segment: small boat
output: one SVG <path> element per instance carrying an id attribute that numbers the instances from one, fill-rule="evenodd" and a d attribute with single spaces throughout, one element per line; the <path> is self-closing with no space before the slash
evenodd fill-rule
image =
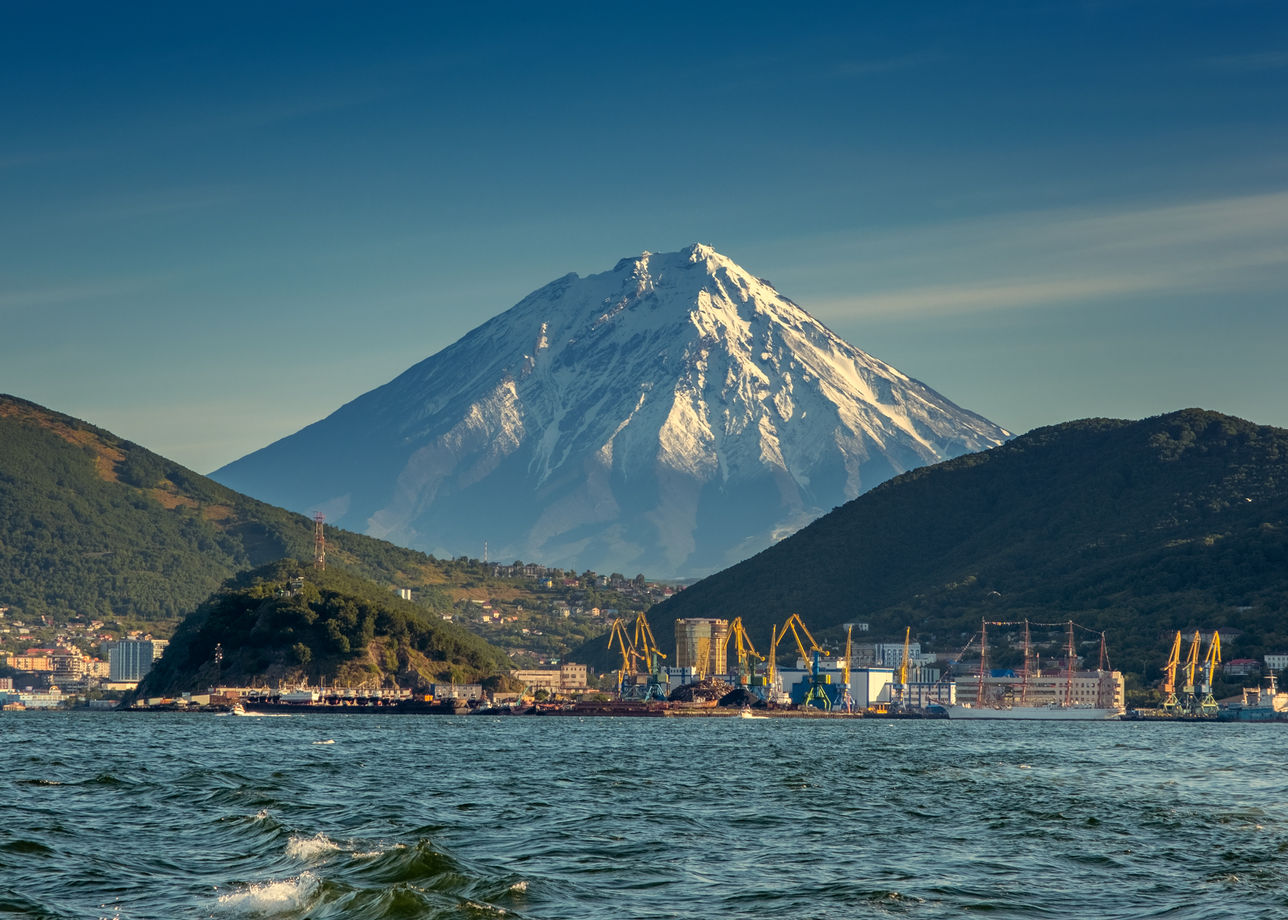
<path id="1" fill-rule="evenodd" d="M 769 717 L 765 715 L 754 713 L 750 707 L 743 707 L 740 712 L 740 717 L 744 719 L 768 719 Z"/>

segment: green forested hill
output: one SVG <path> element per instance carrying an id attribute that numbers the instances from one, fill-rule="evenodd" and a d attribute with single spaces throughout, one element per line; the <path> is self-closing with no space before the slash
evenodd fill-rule
<path id="1" fill-rule="evenodd" d="M 0 602 L 31 618 L 78 616 L 139 621 L 173 621 L 189 612 L 231 574 L 285 557 L 312 558 L 313 521 L 251 499 L 109 432 L 14 397 L 0 396 Z M 328 557 L 365 576 L 397 585 L 431 584 L 445 580 L 432 558 L 372 539 L 328 528 Z"/>
<path id="2" fill-rule="evenodd" d="M 901 640 L 905 625 L 936 650 L 952 651 L 977 629 L 980 620 L 1073 620 L 1092 629 L 1107 631 L 1113 665 L 1152 677 L 1174 629 L 1222 629 L 1227 658 L 1288 650 L 1288 432 L 1210 412 L 1188 410 L 1141 421 L 1089 419 L 1036 430 L 999 447 L 905 474 L 835 510 L 783 542 L 678 594 L 648 615 L 658 636 L 669 636 L 676 617 L 742 616 L 756 642 L 768 643 L 770 624 L 797 612 L 836 648 L 844 622 L 868 622 L 871 639 Z"/>
<path id="3" fill-rule="evenodd" d="M 235 685 L 276 684 L 295 681 L 359 686 L 366 684 L 419 688 L 436 681 L 473 682 L 506 672 L 511 665 L 505 654 L 456 624 L 446 622 L 371 582 L 332 568 L 323 571 L 287 559 L 232 578 L 180 624 L 162 658 L 135 693 L 141 697 L 200 690 L 218 682 Z M 216 645 L 222 650 L 222 663 L 215 665 Z"/>
<path id="4" fill-rule="evenodd" d="M 313 559 L 314 522 L 307 517 L 256 501 L 104 430 L 15 397 L 0 395 L 0 606 L 9 606 L 12 619 L 60 624 L 73 616 L 150 629 L 163 636 L 233 574 L 285 558 Z M 491 568 L 474 560 L 441 560 L 390 543 L 328 526 L 326 530 L 328 568 L 339 567 L 388 587 L 410 587 L 419 606 L 471 623 L 528 660 L 557 653 L 604 627 L 591 614 L 568 616 L 556 612 L 561 604 L 579 608 L 616 607 L 631 615 L 648 604 L 643 597 L 627 597 L 586 576 L 569 588 L 562 579 L 492 577 Z M 504 623 L 478 624 L 480 605 L 488 601 L 508 615 Z"/>

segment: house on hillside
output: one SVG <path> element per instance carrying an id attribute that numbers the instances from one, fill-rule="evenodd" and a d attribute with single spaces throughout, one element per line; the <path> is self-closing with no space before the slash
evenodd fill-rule
<path id="1" fill-rule="evenodd" d="M 1223 667 L 1223 673 L 1226 678 L 1241 678 L 1253 676 L 1259 677 L 1261 672 L 1261 664 L 1257 659 L 1241 658 L 1226 662 Z"/>

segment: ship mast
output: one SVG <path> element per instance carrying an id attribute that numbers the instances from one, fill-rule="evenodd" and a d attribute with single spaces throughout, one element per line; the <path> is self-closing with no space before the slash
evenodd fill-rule
<path id="1" fill-rule="evenodd" d="M 1105 632 L 1102 631 L 1100 637 L 1097 682 L 1096 704 L 1097 708 L 1105 708 L 1108 704 L 1105 699 L 1105 692 L 1106 688 L 1105 673 L 1108 663 Z"/>
<path id="2" fill-rule="evenodd" d="M 980 662 L 978 679 L 976 701 L 976 707 L 982 706 L 984 702 L 984 680 L 987 667 L 987 621 L 983 620 L 981 626 L 981 635 Z"/>
<path id="3" fill-rule="evenodd" d="M 1025 619 L 1024 624 L 1024 656 L 1022 676 L 1020 706 L 1028 706 L 1028 693 L 1029 677 L 1031 665 L 1031 650 L 1029 620 Z"/>
<path id="4" fill-rule="evenodd" d="M 1066 682 L 1064 703 L 1065 707 L 1070 707 L 1072 700 L 1072 688 L 1074 661 L 1074 653 L 1073 620 L 1068 620 L 1068 642 L 1066 668 Z"/>

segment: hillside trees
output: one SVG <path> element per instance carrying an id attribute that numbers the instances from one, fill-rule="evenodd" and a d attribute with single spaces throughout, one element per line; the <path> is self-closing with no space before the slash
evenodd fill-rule
<path id="1" fill-rule="evenodd" d="M 297 561 L 283 560 L 232 579 L 180 624 L 164 656 L 139 690 L 143 696 L 197 689 L 218 682 L 242 684 L 289 681 L 322 682 L 364 682 L 411 687 L 451 677 L 472 682 L 510 668 L 506 654 L 454 624 L 447 623 L 369 581 L 339 570 L 319 572 Z M 222 664 L 216 667 L 216 647 L 222 651 Z"/>

